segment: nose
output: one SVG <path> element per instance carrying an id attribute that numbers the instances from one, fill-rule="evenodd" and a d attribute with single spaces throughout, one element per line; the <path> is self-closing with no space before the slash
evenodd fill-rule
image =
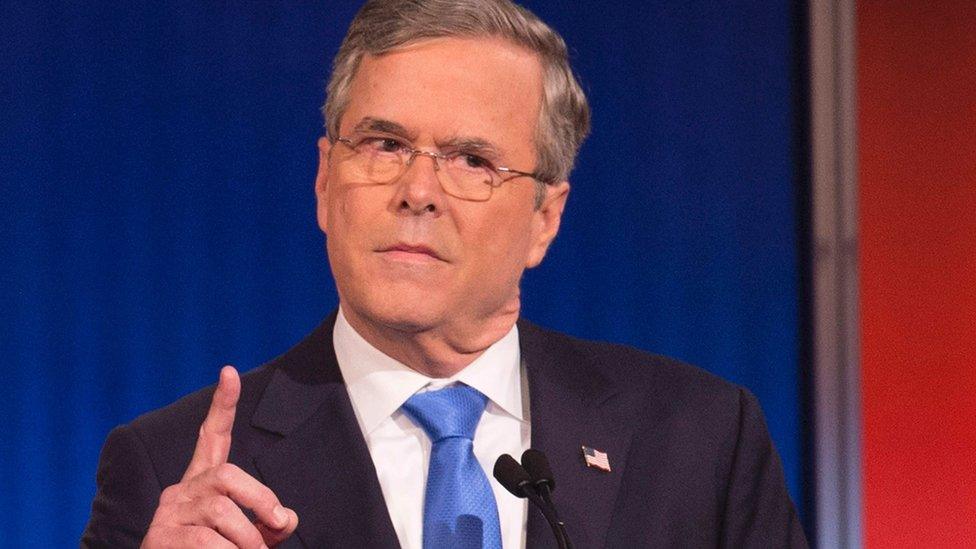
<path id="1" fill-rule="evenodd" d="M 445 207 L 445 196 L 436 172 L 440 170 L 439 156 L 435 153 L 420 150 L 414 152 L 407 162 L 407 166 L 398 183 L 398 188 L 395 199 L 396 209 L 400 212 L 414 215 L 431 214 L 439 215 Z M 431 163 L 430 167 L 419 157 L 427 157 Z"/>

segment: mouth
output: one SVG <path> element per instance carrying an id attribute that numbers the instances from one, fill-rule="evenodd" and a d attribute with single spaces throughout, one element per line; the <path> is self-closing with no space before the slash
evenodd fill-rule
<path id="1" fill-rule="evenodd" d="M 376 250 L 385 258 L 396 261 L 417 262 L 445 261 L 436 251 L 429 247 L 421 244 L 413 244 L 397 243 L 397 244 Z"/>

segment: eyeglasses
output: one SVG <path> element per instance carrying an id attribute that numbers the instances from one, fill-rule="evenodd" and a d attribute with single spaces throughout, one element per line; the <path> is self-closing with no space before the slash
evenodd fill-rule
<path id="1" fill-rule="evenodd" d="M 528 177 L 541 181 L 539 175 L 494 165 L 483 157 L 461 150 L 444 153 L 426 151 L 413 148 L 400 138 L 385 134 L 363 134 L 350 137 L 338 137 L 336 141 L 348 147 L 353 153 L 340 161 L 346 176 L 358 181 L 384 185 L 396 181 L 412 163 L 417 156 L 427 156 L 433 159 L 435 171 L 445 193 L 458 198 L 471 201 L 488 201 L 494 189 L 507 181 L 521 177 Z"/>

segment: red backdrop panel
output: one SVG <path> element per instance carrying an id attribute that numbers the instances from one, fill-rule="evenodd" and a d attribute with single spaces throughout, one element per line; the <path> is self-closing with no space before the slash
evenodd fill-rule
<path id="1" fill-rule="evenodd" d="M 976 544 L 976 3 L 971 1 L 899 2 L 876 0 L 858 3 L 858 78 L 860 183 L 863 451 L 865 534 L 867 547 L 961 547 Z"/>

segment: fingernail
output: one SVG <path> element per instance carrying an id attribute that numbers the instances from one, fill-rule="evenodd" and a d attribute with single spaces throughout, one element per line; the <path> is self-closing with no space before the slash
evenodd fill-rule
<path id="1" fill-rule="evenodd" d="M 278 528 L 284 528 L 288 523 L 289 518 L 287 512 L 283 506 L 279 505 L 273 510 L 273 514 L 278 524 L 277 525 Z"/>

